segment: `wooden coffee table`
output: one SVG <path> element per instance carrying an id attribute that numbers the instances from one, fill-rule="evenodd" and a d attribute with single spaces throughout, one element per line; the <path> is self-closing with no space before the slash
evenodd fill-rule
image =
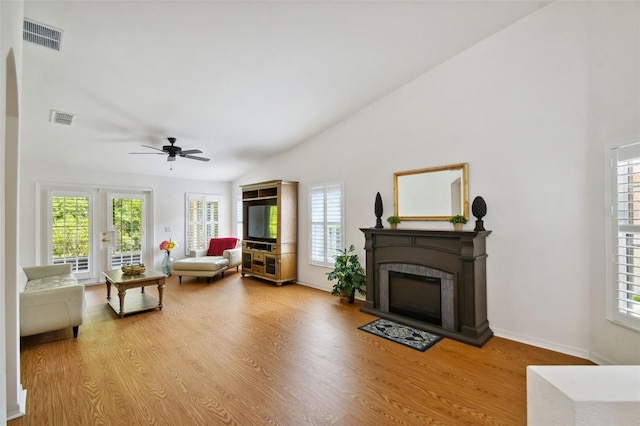
<path id="1" fill-rule="evenodd" d="M 155 309 L 161 310 L 163 306 L 163 293 L 166 275 L 159 272 L 149 271 L 142 274 L 134 275 L 124 275 L 120 269 L 102 272 L 106 279 L 107 293 L 107 302 L 122 319 L 126 314 Z M 157 285 L 159 296 L 158 300 L 149 295 L 145 291 L 145 286 Z M 119 303 L 111 299 L 111 285 L 113 285 L 118 289 Z M 140 294 L 130 294 L 125 301 L 126 291 L 132 288 L 141 288 Z"/>

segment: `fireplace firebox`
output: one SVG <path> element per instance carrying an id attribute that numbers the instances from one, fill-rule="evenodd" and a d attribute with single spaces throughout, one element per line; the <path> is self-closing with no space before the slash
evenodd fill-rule
<path id="1" fill-rule="evenodd" d="M 389 311 L 393 313 L 420 320 L 442 327 L 441 290 L 441 279 L 436 277 L 418 275 L 401 272 L 389 271 Z"/>
<path id="2" fill-rule="evenodd" d="M 489 327 L 486 299 L 486 238 L 492 231 L 479 231 L 394 230 L 374 228 L 362 228 L 365 238 L 366 260 L 366 301 L 362 311 L 477 346 L 482 346 L 493 334 Z"/>

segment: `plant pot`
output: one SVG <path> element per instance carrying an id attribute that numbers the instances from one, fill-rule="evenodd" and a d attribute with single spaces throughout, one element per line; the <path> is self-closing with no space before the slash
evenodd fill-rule
<path id="1" fill-rule="evenodd" d="M 355 299 L 355 292 L 350 295 L 351 296 L 346 295 L 342 290 L 340 293 L 340 302 L 343 303 L 353 304 Z"/>
<path id="2" fill-rule="evenodd" d="M 462 231 L 463 229 L 463 224 L 461 223 L 453 223 L 454 230 L 457 231 Z"/>
<path id="3" fill-rule="evenodd" d="M 397 229 L 397 224 L 393 223 L 390 224 L 390 229 L 395 229 L 393 230 Z"/>

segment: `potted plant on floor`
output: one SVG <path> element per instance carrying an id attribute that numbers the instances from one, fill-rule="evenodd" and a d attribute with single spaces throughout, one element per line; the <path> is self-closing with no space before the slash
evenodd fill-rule
<path id="1" fill-rule="evenodd" d="M 391 216 L 387 218 L 388 223 L 389 221 L 390 227 L 391 229 L 395 229 L 397 228 L 397 224 L 401 223 L 401 221 L 399 217 L 395 216 Z"/>
<path id="2" fill-rule="evenodd" d="M 467 223 L 468 221 L 464 216 L 460 215 L 455 215 L 449 219 L 449 222 L 452 223 L 455 231 L 461 231 L 463 227 L 463 225 Z"/>
<path id="3" fill-rule="evenodd" d="M 331 291 L 331 295 L 340 296 L 340 301 L 344 303 L 354 303 L 354 297 L 356 291 L 363 295 L 366 294 L 365 287 L 365 271 L 360 263 L 356 254 L 352 254 L 356 248 L 352 245 L 347 249 L 339 250 L 339 253 L 334 262 L 334 270 L 326 274 L 329 280 L 337 280 L 333 286 Z"/>

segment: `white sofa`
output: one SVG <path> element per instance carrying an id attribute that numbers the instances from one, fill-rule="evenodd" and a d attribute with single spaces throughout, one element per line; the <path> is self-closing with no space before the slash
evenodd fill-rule
<path id="1" fill-rule="evenodd" d="M 235 267 L 238 272 L 242 259 L 242 250 L 240 240 L 237 240 L 234 248 L 224 249 L 221 255 L 207 255 L 208 251 L 210 253 L 211 249 L 192 250 L 189 257 L 173 262 L 172 275 L 179 275 L 179 283 L 182 283 L 182 276 L 206 277 L 209 284 L 211 278 L 219 274 L 223 277 L 225 270 Z M 213 245 L 213 240 L 209 245 Z"/>
<path id="2" fill-rule="evenodd" d="M 79 325 L 83 324 L 85 303 L 84 296 L 84 285 L 79 284 L 73 273 L 70 263 L 44 266 L 26 267 L 22 268 L 19 278 L 20 322 L 20 336 L 27 336 L 72 327 L 74 338 L 78 335 Z"/>

